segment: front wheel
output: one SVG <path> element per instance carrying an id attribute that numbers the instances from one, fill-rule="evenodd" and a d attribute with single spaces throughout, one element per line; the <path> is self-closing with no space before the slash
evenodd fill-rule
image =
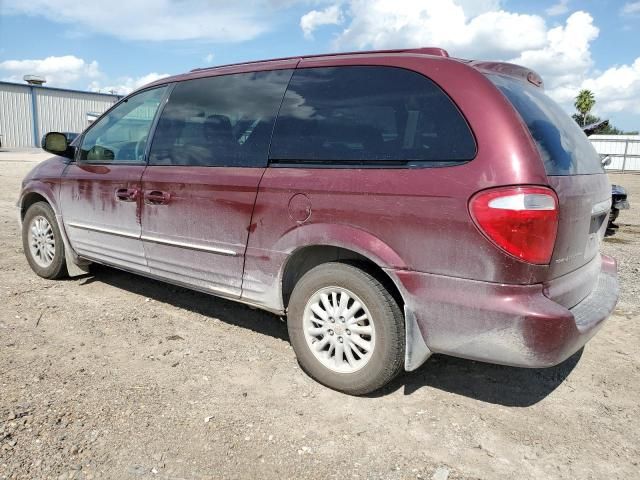
<path id="1" fill-rule="evenodd" d="M 369 393 L 383 386 L 395 377 L 402 368 L 404 357 L 404 318 L 398 305 L 386 288 L 372 275 L 351 265 L 339 263 L 327 263 L 314 268 L 305 274 L 296 285 L 290 298 L 287 322 L 290 340 L 302 368 L 310 376 L 326 386 L 349 394 L 358 395 Z"/>
<path id="2" fill-rule="evenodd" d="M 22 229 L 23 250 L 30 266 L 37 275 L 49 279 L 57 279 L 65 277 L 67 273 L 63 241 L 53 210 L 46 202 L 37 202 L 29 207 L 23 220 Z"/>

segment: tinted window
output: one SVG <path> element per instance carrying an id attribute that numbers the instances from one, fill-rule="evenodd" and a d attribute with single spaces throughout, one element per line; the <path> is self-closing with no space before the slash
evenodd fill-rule
<path id="1" fill-rule="evenodd" d="M 126 99 L 98 120 L 87 132 L 84 136 L 80 152 L 80 160 L 90 163 L 143 163 L 146 144 L 150 128 L 159 105 L 163 97 L 166 87 L 162 87 L 142 92 Z"/>
<path id="2" fill-rule="evenodd" d="M 456 107 L 445 93 L 429 79 L 415 72 L 392 67 L 351 66 L 344 67 L 299 69 L 295 71 L 289 86 L 275 127 L 270 154 L 272 161 L 324 162 L 353 164 L 377 162 L 374 164 L 407 165 L 429 162 L 457 162 L 473 159 L 476 151 L 474 139 L 466 122 Z"/>
<path id="3" fill-rule="evenodd" d="M 276 71 L 236 74 L 185 81 L 176 85 L 160 117 L 150 152 L 150 165 L 232 166 L 266 166 L 269 144 L 275 117 L 291 74 L 291 70 Z"/>
<path id="4" fill-rule="evenodd" d="M 547 174 L 552 175 L 568 175 L 602 173 L 603 171 L 599 156 L 582 130 L 571 117 L 539 88 L 521 81 L 498 75 L 488 75 L 489 79 L 494 83 L 516 109 L 526 124 L 536 144 L 544 163 Z"/>

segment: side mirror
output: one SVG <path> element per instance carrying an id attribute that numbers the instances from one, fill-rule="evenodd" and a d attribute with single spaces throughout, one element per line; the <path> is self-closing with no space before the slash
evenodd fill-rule
<path id="1" fill-rule="evenodd" d="M 75 148 L 70 146 L 70 142 L 66 135 L 58 132 L 50 132 L 45 134 L 41 143 L 42 149 L 50 153 L 72 159 L 74 156 Z"/>
<path id="2" fill-rule="evenodd" d="M 607 155 L 601 159 L 601 162 L 603 167 L 608 166 L 611 164 L 612 160 L 611 156 Z"/>

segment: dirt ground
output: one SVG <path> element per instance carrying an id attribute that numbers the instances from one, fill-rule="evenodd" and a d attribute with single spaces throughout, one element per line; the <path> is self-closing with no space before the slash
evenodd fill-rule
<path id="1" fill-rule="evenodd" d="M 302 373 L 289 346 L 285 324 L 275 316 L 229 302 L 104 267 L 95 267 L 90 276 L 64 281 L 44 281 L 31 272 L 23 255 L 14 205 L 22 176 L 35 164 L 23 156 L 4 154 L 0 156 L 0 478 L 144 478 L 191 479 L 219 478 L 376 479 L 540 478 L 623 479 L 640 478 L 640 326 L 637 319 L 640 307 L 640 175 L 612 175 L 612 180 L 628 187 L 632 209 L 621 213 L 618 233 L 606 241 L 602 250 L 618 258 L 622 292 L 617 310 L 600 333 L 583 350 L 558 367 L 541 370 L 514 369 L 435 355 L 415 373 L 404 374 L 383 391 L 367 398 L 352 398 L 320 386 Z"/>

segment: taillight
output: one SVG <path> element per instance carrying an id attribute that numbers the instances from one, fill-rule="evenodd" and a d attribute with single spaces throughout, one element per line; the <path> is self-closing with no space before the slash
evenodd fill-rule
<path id="1" fill-rule="evenodd" d="M 558 200 L 554 191 L 548 188 L 532 186 L 523 186 L 519 187 L 504 187 L 483 191 L 471 198 L 469 206 L 471 215 L 479 229 L 496 245 L 514 257 L 533 264 L 548 264 L 551 259 L 556 238 L 558 223 Z"/>

